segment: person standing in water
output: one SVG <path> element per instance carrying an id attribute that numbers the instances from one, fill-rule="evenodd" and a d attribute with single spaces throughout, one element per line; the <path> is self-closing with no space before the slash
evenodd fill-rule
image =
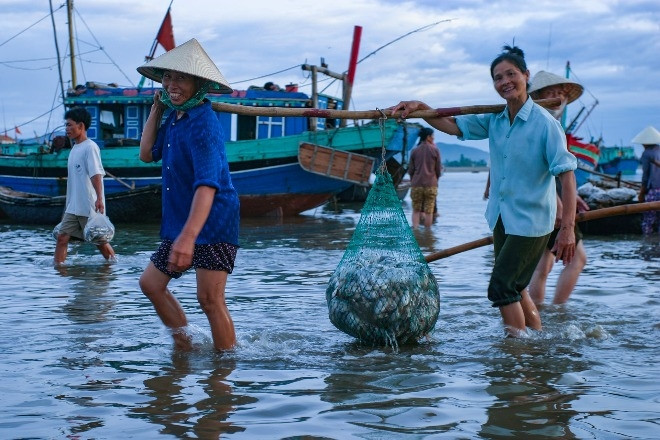
<path id="1" fill-rule="evenodd" d="M 505 46 L 503 52 L 491 62 L 490 72 L 495 90 L 507 102 L 504 111 L 497 114 L 467 115 L 458 117 L 433 117 L 425 119 L 432 127 L 465 140 L 472 139 L 489 139 L 491 183 L 486 216 L 489 226 L 493 232 L 495 259 L 488 287 L 488 299 L 499 309 L 508 336 L 521 336 L 529 328 L 540 330 L 542 326 L 538 310 L 525 289 L 544 250 L 554 226 L 557 206 L 555 176 L 559 177 L 563 188 L 562 201 L 564 212 L 557 240 L 557 258 L 568 264 L 573 259 L 575 250 L 575 236 L 576 184 L 574 171 L 577 167 L 577 160 L 567 149 L 565 135 L 559 122 L 530 98 L 527 91 L 530 77 L 522 49 Z M 393 112 L 401 111 L 403 119 L 413 111 L 431 109 L 429 105 L 420 101 L 403 101 L 389 109 Z"/>
<path id="2" fill-rule="evenodd" d="M 191 339 L 186 329 L 188 322 L 183 309 L 168 287 L 172 278 L 178 278 L 191 267 L 195 268 L 197 283 L 197 299 L 209 322 L 215 350 L 229 350 L 236 345 L 235 329 L 224 297 L 228 276 L 233 270 L 238 247 L 239 221 L 239 198 L 231 180 L 225 148 L 222 128 L 209 100 L 205 99 L 207 92 L 231 93 L 232 89 L 216 66 L 196 40 L 192 39 L 136 69 L 144 76 L 163 84 L 162 92 L 156 92 L 140 143 L 140 159 L 145 162 L 162 161 L 163 200 L 160 248 L 152 255 L 139 283 L 142 291 L 152 303 L 161 320 L 171 331 L 177 348 L 187 350 L 191 348 Z M 172 110 L 162 126 L 161 121 L 167 108 Z"/>
<path id="3" fill-rule="evenodd" d="M 583 87 L 574 81 L 545 71 L 539 71 L 534 75 L 528 92 L 533 99 L 544 99 L 555 98 L 560 99 L 560 104 L 555 107 L 546 108 L 557 120 L 561 119 L 567 105 L 579 98 L 583 92 Z M 558 181 L 557 188 L 558 192 L 557 211 L 555 223 L 555 228 L 551 234 L 548 244 L 534 272 L 528 288 L 530 296 L 536 305 L 544 303 L 547 279 L 555 263 L 556 239 L 559 233 L 563 211 L 563 206 L 561 202 L 561 186 Z M 576 285 L 579 277 L 587 262 L 587 255 L 582 239 L 582 234 L 576 222 L 574 230 L 576 241 L 574 258 L 569 263 L 564 265 L 558 277 L 554 293 L 553 304 L 563 304 L 568 300 Z M 576 203 L 578 212 L 589 211 L 589 207 L 580 196 L 576 194 Z"/>
<path id="4" fill-rule="evenodd" d="M 648 126 L 634 137 L 630 142 L 644 145 L 644 150 L 640 159 L 642 170 L 642 180 L 638 198 L 640 202 L 660 201 L 660 132 L 652 126 Z M 644 235 L 649 235 L 655 232 L 660 232 L 660 211 L 650 211 L 644 213 L 642 219 L 642 231 Z"/>
<path id="5" fill-rule="evenodd" d="M 411 178 L 412 221 L 412 228 L 417 229 L 420 223 L 420 216 L 424 212 L 424 225 L 427 229 L 431 227 L 434 215 L 434 211 L 438 190 L 438 180 L 442 173 L 442 164 L 440 151 L 434 142 L 434 134 L 431 128 L 425 127 L 420 130 L 419 135 L 420 143 L 411 151 L 408 172 Z"/>
<path id="6" fill-rule="evenodd" d="M 68 244 L 71 238 L 84 241 L 84 229 L 93 211 L 105 214 L 105 207 L 103 177 L 105 173 L 101 160 L 99 147 L 95 142 L 87 137 L 87 131 L 91 124 L 91 115 L 84 107 L 73 107 L 65 113 L 65 130 L 67 137 L 71 140 L 73 145 L 68 157 L 67 168 L 68 173 L 65 211 L 59 228 L 53 262 L 57 265 L 64 263 L 68 252 Z M 113 262 L 116 258 L 112 246 L 107 242 L 101 242 L 96 246 L 106 260 Z"/>

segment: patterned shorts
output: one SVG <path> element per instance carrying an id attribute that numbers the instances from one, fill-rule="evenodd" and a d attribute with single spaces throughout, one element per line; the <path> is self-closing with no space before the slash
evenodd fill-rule
<path id="1" fill-rule="evenodd" d="M 196 269 L 200 268 L 209 270 L 224 271 L 232 273 L 237 252 L 238 246 L 227 243 L 219 243 L 215 244 L 195 244 L 191 267 Z M 181 277 L 185 271 L 179 272 L 171 271 L 167 269 L 168 261 L 173 243 L 171 240 L 163 240 L 161 244 L 157 250 L 150 258 L 156 268 L 170 277 L 177 279 Z"/>
<path id="2" fill-rule="evenodd" d="M 411 187 L 411 194 L 412 206 L 414 211 L 423 212 L 427 214 L 433 214 L 438 191 L 438 187 Z"/>
<path id="3" fill-rule="evenodd" d="M 644 235 L 649 235 L 656 231 L 660 232 L 660 211 L 649 211 L 644 213 L 642 217 L 642 231 Z M 648 191 L 645 197 L 645 201 L 648 202 L 656 201 L 660 200 L 660 188 L 653 188 Z"/>

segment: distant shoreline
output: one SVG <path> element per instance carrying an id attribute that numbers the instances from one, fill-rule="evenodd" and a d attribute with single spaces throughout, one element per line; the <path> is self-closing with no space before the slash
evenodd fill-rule
<path id="1" fill-rule="evenodd" d="M 473 173 L 482 172 L 487 172 L 489 171 L 489 167 L 484 166 L 480 166 L 478 167 L 444 167 L 443 170 L 445 172 L 475 172 Z"/>

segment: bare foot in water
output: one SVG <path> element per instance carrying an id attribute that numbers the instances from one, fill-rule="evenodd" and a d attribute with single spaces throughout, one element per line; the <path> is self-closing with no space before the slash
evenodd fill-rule
<path id="1" fill-rule="evenodd" d="M 179 327 L 181 328 L 172 329 L 172 335 L 174 342 L 174 346 L 176 350 L 181 351 L 193 351 L 192 336 L 186 331 L 186 327 Z"/>

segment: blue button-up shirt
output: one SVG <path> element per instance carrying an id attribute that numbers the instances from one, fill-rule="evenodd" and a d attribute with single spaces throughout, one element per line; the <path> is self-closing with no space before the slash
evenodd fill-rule
<path id="1" fill-rule="evenodd" d="M 197 244 L 228 243 L 238 245 L 239 222 L 239 202 L 238 195 L 232 184 L 225 150 L 223 130 L 208 100 L 204 103 L 187 111 L 180 119 L 176 120 L 176 111 L 172 111 L 159 131 L 151 153 L 155 162 L 162 159 L 163 206 L 162 211 L 161 239 L 175 240 L 181 231 L 189 215 L 195 190 L 200 186 L 208 186 L 216 189 L 212 207 L 206 222 L 196 240 Z"/>
<path id="2" fill-rule="evenodd" d="M 530 97 L 514 118 L 513 125 L 509 121 L 508 108 L 498 114 L 469 115 L 456 118 L 457 124 L 462 133 L 461 140 L 489 138 L 490 162 L 490 193 L 485 216 L 492 231 L 500 215 L 507 234 L 534 237 L 544 236 L 553 230 L 556 213 L 556 190 L 554 176 L 577 168 L 577 159 L 567 149 L 565 135 L 559 122 L 543 108 L 533 102 Z"/>

